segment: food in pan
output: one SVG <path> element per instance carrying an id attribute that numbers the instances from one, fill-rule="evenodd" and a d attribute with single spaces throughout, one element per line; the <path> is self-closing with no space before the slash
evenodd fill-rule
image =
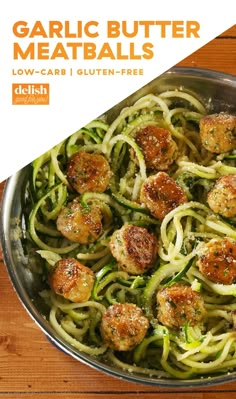
<path id="1" fill-rule="evenodd" d="M 157 94 L 153 93 L 144 96 L 126 108 L 109 124 L 105 116 L 91 122 L 33 162 L 30 180 L 25 192 L 26 246 L 29 258 L 43 278 L 45 289 L 39 293 L 48 308 L 48 321 L 59 336 L 78 350 L 94 356 L 102 357 L 127 371 L 165 378 L 185 379 L 229 372 L 236 368 L 236 135 L 236 117 L 225 112 L 210 115 L 203 101 L 194 94 L 178 88 Z"/>

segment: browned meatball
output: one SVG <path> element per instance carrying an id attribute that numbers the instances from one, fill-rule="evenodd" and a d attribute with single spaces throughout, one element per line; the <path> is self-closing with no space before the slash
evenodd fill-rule
<path id="1" fill-rule="evenodd" d="M 213 153 L 224 153 L 232 150 L 236 148 L 236 116 L 235 116 L 222 112 L 218 114 L 213 114 L 205 116 L 200 120 L 200 136 L 202 144 L 207 150 Z"/>
<path id="2" fill-rule="evenodd" d="M 80 243 L 81 244 L 88 244 L 93 242 L 97 240 L 103 231 L 102 220 L 102 215 L 101 211 L 99 207 L 95 201 L 89 205 L 89 209 L 83 207 L 80 203 L 79 197 L 74 199 L 74 200 L 63 207 L 58 216 L 57 221 L 57 228 L 61 233 L 64 236 L 71 241 Z"/>
<path id="3" fill-rule="evenodd" d="M 192 327 L 200 322 L 201 322 L 205 313 L 204 303 L 203 299 L 199 293 L 195 291 L 189 286 L 184 285 L 179 283 L 176 283 L 171 286 L 161 289 L 157 294 L 157 300 L 159 304 L 158 309 L 158 318 L 161 323 L 166 326 L 172 328 L 179 328 L 183 326 L 188 321 Z"/>
<path id="4" fill-rule="evenodd" d="M 108 187 L 111 176 L 111 172 L 110 167 L 108 162 L 104 156 L 99 154 L 91 154 L 83 151 L 79 151 L 72 156 L 69 161 L 67 169 L 67 176 L 69 181 L 72 186 L 77 192 L 81 194 L 87 191 L 98 192 L 104 192 Z"/>
<path id="5" fill-rule="evenodd" d="M 122 304 L 116 304 L 109 306 L 107 310 L 104 314 L 102 318 L 101 327 L 101 334 L 103 339 L 108 346 L 112 349 L 120 351 L 127 351 L 132 349 L 140 343 L 144 338 L 148 329 L 149 325 L 149 321 L 144 315 L 142 311 L 139 307 L 134 304 L 128 303 Z"/>
<path id="6" fill-rule="evenodd" d="M 169 166 L 173 163 L 177 156 L 177 146 L 174 140 L 173 140 L 169 131 L 165 129 L 155 126 L 150 125 L 138 131 L 135 140 L 142 150 L 145 159 L 146 165 L 148 169 L 156 170 L 167 170 Z"/>
<path id="7" fill-rule="evenodd" d="M 75 259 L 71 258 L 66 258 L 58 261 L 49 276 L 49 282 L 50 286 L 56 293 L 73 302 L 83 302 L 87 301 L 90 297 L 94 282 L 94 274 L 92 270 L 85 266 Z"/>
<path id="8" fill-rule="evenodd" d="M 219 214 L 225 217 L 231 218 L 236 216 L 236 175 L 225 175 L 217 179 L 215 186 L 208 194 L 207 200 L 210 207 L 214 212 Z"/>
<path id="9" fill-rule="evenodd" d="M 149 209 L 153 216 L 161 220 L 171 211 L 180 205 L 188 201 L 187 197 L 185 193 L 176 183 L 174 179 L 164 172 L 159 172 L 155 175 L 151 176 L 145 180 L 141 188 L 140 197 L 141 202 Z"/>
<path id="10" fill-rule="evenodd" d="M 225 284 L 231 284 L 236 282 L 236 241 L 226 237 L 221 239 L 213 239 L 208 242 L 201 245 L 199 252 L 199 258 L 197 262 L 200 272 L 204 275 L 210 280 L 216 283 Z"/>
<path id="11" fill-rule="evenodd" d="M 158 242 L 156 237 L 145 228 L 140 227 L 132 225 L 123 225 L 121 229 L 115 231 L 112 236 L 110 242 L 110 249 L 113 255 L 117 260 L 119 264 L 122 269 L 130 274 L 135 275 L 145 273 L 148 269 L 152 267 L 157 257 L 158 246 Z"/>

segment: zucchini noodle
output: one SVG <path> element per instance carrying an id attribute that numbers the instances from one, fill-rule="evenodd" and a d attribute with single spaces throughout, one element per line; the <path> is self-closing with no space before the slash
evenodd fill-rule
<path id="1" fill-rule="evenodd" d="M 236 175 L 236 161 L 235 150 L 218 155 L 203 149 L 199 133 L 201 120 L 207 113 L 205 105 L 197 95 L 177 89 L 158 94 L 151 93 L 142 97 L 133 104 L 124 108 L 112 122 L 108 123 L 105 116 L 92 121 L 33 162 L 31 166 L 31 173 L 25 194 L 25 214 L 27 230 L 26 235 L 28 256 L 34 258 L 39 265 L 45 289 L 39 293 L 48 310 L 46 317 L 57 335 L 79 352 L 83 352 L 100 359 L 128 372 L 165 379 L 173 378 L 177 379 L 208 378 L 215 374 L 227 373 L 236 368 L 236 329 L 234 313 L 236 309 L 236 282 L 226 284 L 213 281 L 201 271 L 198 262 L 203 246 L 211 241 L 227 238 L 236 241 L 236 217 L 226 218 L 212 211 L 207 201 L 208 195 L 219 178 L 226 175 Z M 141 200 L 142 185 L 152 176 L 159 172 L 158 168 L 153 170 L 148 164 L 144 149 L 136 140 L 138 133 L 149 128 L 168 131 L 177 150 L 172 160 L 163 171 L 171 177 L 185 193 L 187 200 L 167 212 L 161 220 L 157 218 L 151 208 Z M 135 275 L 121 269 L 119 263 L 113 256 L 109 245 L 112 234 L 125 225 L 142 226 L 158 238 L 158 254 L 150 269 L 141 274 Z M 122 303 L 133 303 L 140 307 L 149 322 L 149 327 L 143 340 L 134 349 L 126 351 L 112 350 L 103 339 L 100 328 L 102 318 L 109 306 Z M 189 320 L 178 329 L 168 327 L 159 320 L 158 310 L 161 306 L 157 299 L 158 292 L 176 284 L 187 285 L 204 300 L 205 312 L 202 321 L 193 326 Z M 64 258 L 75 258 L 94 273 L 95 279 L 89 300 L 79 303 L 72 302 L 53 291 L 48 278 L 57 263 Z M 103 156 L 109 164 L 111 175 L 107 188 L 102 192 L 87 190 L 79 194 L 73 188 L 68 177 L 68 163 L 71 157 L 79 151 Z M 89 243 L 78 243 L 64 237 L 58 229 L 57 220 L 63 207 L 77 198 L 85 215 L 95 204 L 101 213 L 103 231 L 101 236 Z"/>

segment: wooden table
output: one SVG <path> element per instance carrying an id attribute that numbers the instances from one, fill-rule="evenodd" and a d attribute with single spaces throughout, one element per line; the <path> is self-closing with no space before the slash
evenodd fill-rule
<path id="1" fill-rule="evenodd" d="M 0 253 L 0 398 L 14 399 L 18 398 L 26 399 L 55 398 L 68 399 L 75 398 L 91 399 L 101 398 L 114 399 L 120 396 L 125 399 L 132 398 L 141 398 L 150 399 L 155 398 L 198 399 L 202 398 L 207 399 L 231 397 L 236 399 L 236 381 L 231 383 L 203 389 L 172 389 L 156 388 L 122 381 L 99 372 L 71 358 L 54 347 L 48 340 L 26 312 L 22 306 L 11 285 Z M 212 69 L 229 73 L 236 75 L 236 25 L 181 62 L 179 66 L 189 66 Z M 4 182 L 0 186 L 0 194 L 1 196 Z"/>

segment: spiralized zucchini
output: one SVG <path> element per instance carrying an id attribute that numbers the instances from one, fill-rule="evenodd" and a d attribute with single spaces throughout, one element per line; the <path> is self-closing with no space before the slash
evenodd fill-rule
<path id="1" fill-rule="evenodd" d="M 105 357 L 118 367 L 128 371 L 160 378 L 185 379 L 229 372 L 236 367 L 236 332 L 233 318 L 236 310 L 236 284 L 215 284 L 202 274 L 196 264 L 196 256 L 199 245 L 213 238 L 228 237 L 236 240 L 236 221 L 219 217 L 210 209 L 206 200 L 207 193 L 219 177 L 228 174 L 236 174 L 235 151 L 224 156 L 209 153 L 202 147 L 199 137 L 199 121 L 207 112 L 203 102 L 192 94 L 178 89 L 157 94 L 149 94 L 141 98 L 134 104 L 123 109 L 118 117 L 109 125 L 104 117 L 93 121 L 32 163 L 32 172 L 26 194 L 27 204 L 28 248 L 39 263 L 44 262 L 43 275 L 45 290 L 39 293 L 49 308 L 48 320 L 59 336 L 78 350 L 92 355 Z M 61 235 L 56 226 L 56 220 L 63 206 L 78 195 L 71 189 L 66 173 L 68 159 L 78 151 L 103 154 L 109 162 L 112 173 L 109 187 L 104 193 L 86 192 L 80 196 L 81 203 L 86 209 L 94 199 L 100 207 L 103 217 L 103 234 L 92 244 L 79 244 L 71 242 Z M 143 152 L 135 140 L 136 132 L 149 125 L 167 129 L 178 147 L 178 156 L 166 171 L 186 193 L 188 201 L 169 212 L 161 222 L 138 200 L 142 184 L 152 172 L 147 168 Z M 113 232 L 125 224 L 130 224 L 145 227 L 157 237 L 160 243 L 157 263 L 143 275 L 134 276 L 120 269 L 109 248 L 109 241 Z M 144 339 L 134 350 L 126 352 L 111 351 L 102 340 L 99 328 L 102 316 L 110 304 L 131 302 L 141 307 L 150 323 L 150 327 Z M 203 297 L 207 313 L 202 325 L 191 326 L 188 322 L 177 331 L 162 325 L 157 318 L 156 294 L 160 289 L 181 281 L 189 285 Z M 90 300 L 83 303 L 73 303 L 52 292 L 47 282 L 47 275 L 59 259 L 73 257 L 92 269 L 96 277 Z"/>

